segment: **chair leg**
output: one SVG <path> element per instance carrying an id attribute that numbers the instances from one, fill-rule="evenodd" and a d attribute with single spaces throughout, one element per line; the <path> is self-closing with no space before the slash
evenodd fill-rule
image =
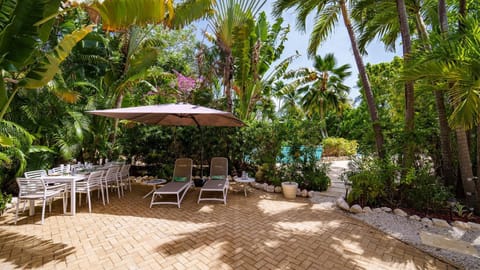
<path id="1" fill-rule="evenodd" d="M 67 202 L 67 194 L 65 191 L 63 194 L 63 214 L 66 214 Z"/>
<path id="2" fill-rule="evenodd" d="M 79 198 L 79 202 L 78 207 L 81 207 L 81 201 L 82 203 L 81 196 L 82 198 L 82 193 L 78 193 Z"/>
<path id="3" fill-rule="evenodd" d="M 130 176 L 127 176 L 127 179 L 129 187 L 130 193 L 132 191 L 131 184 Z"/>
<path id="4" fill-rule="evenodd" d="M 202 193 L 202 189 L 200 189 L 200 193 L 197 201 L 197 204 L 199 204 L 201 197 Z"/>
<path id="5" fill-rule="evenodd" d="M 121 193 L 124 191 L 121 191 L 122 188 L 119 181 L 117 179 L 117 189 L 118 197 L 121 198 Z"/>
<path id="6" fill-rule="evenodd" d="M 102 201 L 102 202 L 105 207 L 105 204 L 104 191 L 102 187 L 99 191 L 101 193 Z"/>
<path id="7" fill-rule="evenodd" d="M 18 197 L 17 199 L 16 208 L 16 212 L 15 219 L 14 223 L 17 224 L 18 214 L 19 207 L 19 203 L 20 199 Z M 25 206 L 25 201 L 24 203 L 24 208 Z"/>
<path id="8" fill-rule="evenodd" d="M 105 190 L 106 196 L 107 204 L 109 204 L 109 198 L 108 187 L 108 183 L 105 183 Z"/>
<path id="9" fill-rule="evenodd" d="M 43 200 L 42 211 L 41 223 L 43 226 L 44 222 L 45 211 L 46 201 L 47 199 L 44 198 Z"/>
<path id="10" fill-rule="evenodd" d="M 91 212 L 91 203 L 90 190 L 87 190 L 87 194 L 86 194 L 88 202 L 89 212 L 90 214 Z"/>
<path id="11" fill-rule="evenodd" d="M 153 192 L 150 206 L 151 209 L 153 204 L 154 203 L 154 199 L 156 194 L 154 193 Z"/>

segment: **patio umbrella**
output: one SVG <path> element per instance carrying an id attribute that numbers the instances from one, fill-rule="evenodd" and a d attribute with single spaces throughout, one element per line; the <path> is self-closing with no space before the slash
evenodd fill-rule
<path id="1" fill-rule="evenodd" d="M 197 126 L 200 130 L 202 138 L 204 136 L 200 127 L 205 126 L 230 127 L 238 127 L 246 125 L 241 120 L 237 118 L 231 113 L 188 103 L 179 103 L 175 104 L 166 104 L 143 106 L 131 107 L 112 109 L 88 111 L 86 112 L 96 115 L 129 120 L 143 123 L 170 126 Z M 201 172 L 203 178 L 203 143 L 202 145 L 201 156 L 202 168 Z"/>

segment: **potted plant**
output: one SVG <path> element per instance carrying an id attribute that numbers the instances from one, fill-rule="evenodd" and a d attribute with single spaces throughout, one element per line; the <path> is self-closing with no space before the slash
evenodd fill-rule
<path id="1" fill-rule="evenodd" d="M 288 199 L 295 199 L 296 197 L 298 187 L 298 183 L 294 182 L 290 182 L 288 181 L 286 182 L 282 182 L 282 192 L 285 198 Z"/>

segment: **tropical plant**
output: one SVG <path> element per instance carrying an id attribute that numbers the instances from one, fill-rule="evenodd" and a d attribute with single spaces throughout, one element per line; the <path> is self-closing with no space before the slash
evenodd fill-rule
<path id="1" fill-rule="evenodd" d="M 330 110 L 340 112 L 348 105 L 347 100 L 347 95 L 350 88 L 342 83 L 351 73 L 347 70 L 351 67 L 347 64 L 338 67 L 335 58 L 333 54 L 328 54 L 324 57 L 318 56 L 314 56 L 314 70 L 307 68 L 302 68 L 288 72 L 284 76 L 285 79 L 294 79 L 293 81 L 285 85 L 281 91 L 288 93 L 297 90 L 302 97 L 300 101 L 303 110 L 309 118 L 318 117 L 324 124 L 321 130 L 323 137 L 328 137 L 324 120 L 325 120 L 326 112 Z"/>
<path id="2" fill-rule="evenodd" d="M 257 103 L 265 103 L 271 95 L 271 84 L 282 76 L 288 66 L 295 57 L 288 57 L 272 68 L 273 62 L 279 59 L 283 51 L 286 35 L 289 31 L 288 27 L 282 27 L 283 19 L 277 19 L 273 25 L 268 24 L 266 14 L 262 11 L 257 19 L 251 18 L 247 20 L 248 23 L 234 29 L 234 41 L 232 52 L 234 63 L 233 87 L 235 91 L 237 99 L 235 110 L 240 119 L 245 120 L 251 119 L 256 108 Z"/>
<path id="3" fill-rule="evenodd" d="M 474 207 L 480 210 L 480 202 L 477 197 L 479 193 L 480 188 L 475 186 L 475 182 L 470 180 L 473 176 L 471 160 L 465 130 L 469 129 L 477 124 L 479 115 L 478 104 L 480 104 L 480 98 L 476 93 L 479 89 L 478 84 L 479 72 L 478 68 L 479 64 L 480 51 L 478 49 L 480 42 L 480 27 L 475 19 L 465 21 L 464 27 L 468 30 L 459 35 L 451 35 L 446 40 L 440 35 L 431 39 L 434 45 L 432 52 L 419 56 L 417 61 L 405 71 L 405 77 L 412 79 L 427 79 L 436 83 L 434 87 L 438 89 L 447 89 L 447 95 L 454 108 L 452 113 L 449 118 L 449 124 L 456 129 L 457 139 L 457 145 L 459 152 L 459 161 L 464 189 L 467 196 L 467 203 L 469 207 Z"/>
<path id="4" fill-rule="evenodd" d="M 231 89 L 232 87 L 233 67 L 235 60 L 232 52 L 234 42 L 240 42 L 238 43 L 249 41 L 247 40 L 239 40 L 235 41 L 234 32 L 248 25 L 248 22 L 252 20 L 266 2 L 265 0 L 256 1 L 238 0 L 219 0 L 214 4 L 213 9 L 215 12 L 212 17 L 209 18 L 209 25 L 213 32 L 212 34 L 207 34 L 210 40 L 216 44 L 220 50 L 221 54 L 222 62 L 224 94 L 225 94 L 227 103 L 227 110 L 231 112 L 233 108 Z M 244 36 L 243 36 L 243 38 L 249 38 Z"/>
<path id="5" fill-rule="evenodd" d="M 367 102 L 375 137 L 377 152 L 378 156 L 382 158 L 385 156 L 384 145 L 384 140 L 380 124 L 375 101 L 369 81 L 356 39 L 355 33 L 350 18 L 345 0 L 336 1 L 330 0 L 317 0 L 313 1 L 291 0 L 277 0 L 274 4 L 273 12 L 275 16 L 280 16 L 284 10 L 296 7 L 297 11 L 297 26 L 301 31 L 306 31 L 306 21 L 309 14 L 314 13 L 316 20 L 314 24 L 309 43 L 308 52 L 310 56 L 315 55 L 318 47 L 327 37 L 332 31 L 339 17 L 338 15 L 341 14 L 350 39 L 354 56 L 362 83 L 362 90 Z"/>

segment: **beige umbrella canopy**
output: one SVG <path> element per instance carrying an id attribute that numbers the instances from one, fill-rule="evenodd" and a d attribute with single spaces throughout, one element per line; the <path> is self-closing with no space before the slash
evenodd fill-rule
<path id="1" fill-rule="evenodd" d="M 178 103 L 176 104 L 165 104 L 145 106 L 131 107 L 112 109 L 88 111 L 86 112 L 96 115 L 129 120 L 143 123 L 170 126 L 196 126 L 200 128 L 201 135 L 203 138 L 202 126 L 233 127 L 238 127 L 246 125 L 241 120 L 235 117 L 232 113 L 186 103 Z M 201 162 L 203 163 L 203 145 L 202 143 L 201 152 Z M 203 166 L 201 168 L 201 175 L 203 178 Z"/>
<path id="2" fill-rule="evenodd" d="M 143 123 L 170 126 L 209 126 L 238 127 L 246 125 L 231 113 L 214 109 L 186 103 L 179 103 L 177 104 L 165 104 L 145 106 L 131 107 L 112 109 L 88 111 L 86 112 L 96 115 L 129 120 Z"/>

